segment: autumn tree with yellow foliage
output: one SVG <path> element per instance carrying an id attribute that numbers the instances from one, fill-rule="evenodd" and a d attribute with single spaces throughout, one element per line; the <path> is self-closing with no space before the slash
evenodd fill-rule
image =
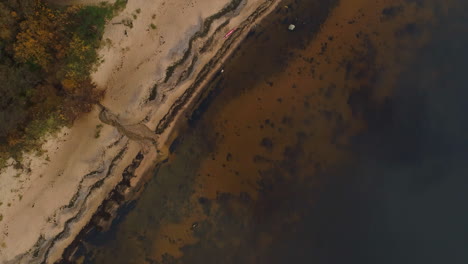
<path id="1" fill-rule="evenodd" d="M 56 60 L 55 56 L 63 52 L 64 46 L 62 33 L 63 31 L 63 26 L 62 24 L 66 15 L 56 10 L 52 10 L 43 5 L 42 3 L 38 2 L 35 12 L 31 15 L 27 16 L 25 20 L 20 23 L 20 31 L 17 35 L 14 47 L 15 58 L 18 62 L 23 63 L 31 62 L 36 64 L 46 71 L 49 71 L 49 65 Z"/>
<path id="2" fill-rule="evenodd" d="M 97 52 L 106 22 L 120 8 L 125 4 L 127 0 L 117 0 L 114 6 L 106 4 L 98 6 L 74 6 L 58 9 L 49 7 L 41 0 L 5 0 L 0 3 L 0 93 L 4 96 L 0 97 L 0 130 L 0 170 L 8 158 L 12 157 L 19 161 L 23 151 L 31 151 L 41 145 L 41 139 L 44 135 L 72 122 L 82 113 L 91 110 L 92 106 L 102 98 L 103 92 L 97 91 L 90 78 L 90 74 L 98 59 Z"/>

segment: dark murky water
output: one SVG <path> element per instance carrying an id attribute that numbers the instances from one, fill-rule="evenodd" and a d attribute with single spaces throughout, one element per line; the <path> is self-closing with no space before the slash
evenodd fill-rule
<path id="1" fill-rule="evenodd" d="M 468 7 L 467 1 L 371 0 L 337 1 L 288 1 L 253 31 L 225 67 L 225 73 L 215 78 L 205 99 L 191 117 L 174 145 L 170 161 L 157 171 L 140 198 L 125 209 L 107 233 L 91 235 L 83 244 L 81 262 L 90 263 L 468 263 L 468 212 L 465 208 L 466 201 L 468 141 L 465 100 L 468 92 L 465 74 L 467 70 L 468 20 L 464 12 Z M 288 23 L 296 23 L 297 31 L 287 32 Z"/>

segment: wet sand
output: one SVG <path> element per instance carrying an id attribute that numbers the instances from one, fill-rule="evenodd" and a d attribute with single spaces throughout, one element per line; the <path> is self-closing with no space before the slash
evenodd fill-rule
<path id="1" fill-rule="evenodd" d="M 353 218 L 353 214 L 368 215 L 346 209 L 335 213 L 323 207 L 322 199 L 329 199 L 329 205 L 345 207 L 349 204 L 361 202 L 366 205 L 373 201 L 361 201 L 369 191 L 370 175 L 353 173 L 361 158 L 356 153 L 356 142 L 370 131 L 385 129 L 391 117 L 390 104 L 402 73 L 410 71 L 416 52 L 430 41 L 439 6 L 430 1 L 424 4 L 414 1 L 303 1 L 287 2 L 251 32 L 224 68 L 224 72 L 214 78 L 193 113 L 187 112 L 187 124 L 173 143 L 168 163 L 157 171 L 140 198 L 127 206 L 108 233 L 89 235 L 81 249 L 81 260 L 91 263 L 284 263 L 311 260 L 333 263 L 339 258 L 327 250 L 335 245 L 345 255 L 357 254 L 344 246 L 369 228 L 367 218 L 355 225 L 351 234 L 339 229 L 331 231 L 330 226 Z M 286 30 L 290 22 L 298 25 L 294 33 Z M 331 186 L 335 188 L 333 195 L 325 193 Z M 327 214 L 327 219 L 313 214 Z M 340 242 L 340 232 L 347 233 Z M 326 236 L 332 237 L 338 241 L 331 241 Z M 321 233 L 320 225 L 327 231 Z M 316 226 L 310 230 L 307 225 Z"/>

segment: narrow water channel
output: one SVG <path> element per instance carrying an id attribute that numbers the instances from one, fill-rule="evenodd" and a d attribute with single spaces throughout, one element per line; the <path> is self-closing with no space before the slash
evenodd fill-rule
<path id="1" fill-rule="evenodd" d="M 224 72 L 213 79 L 196 110 L 188 116 L 186 124 L 173 144 L 169 161 L 158 169 L 139 198 L 122 211 L 109 231 L 90 235 L 81 244 L 79 263 L 110 263 L 210 263 L 468 263 L 468 214 L 466 208 L 467 165 L 468 127 L 465 102 L 468 94 L 466 75 L 467 68 L 468 20 L 464 12 L 468 7 L 464 0 L 439 1 L 435 0 L 298 0 L 284 2 L 263 22 L 255 27 L 224 67 Z M 297 25 L 295 31 L 287 31 L 290 23 Z"/>

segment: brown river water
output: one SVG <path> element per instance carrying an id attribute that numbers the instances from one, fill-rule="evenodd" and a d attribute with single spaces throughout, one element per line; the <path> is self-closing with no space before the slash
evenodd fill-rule
<path id="1" fill-rule="evenodd" d="M 284 2 L 267 18 L 255 27 L 217 76 L 211 82 L 197 108 L 189 114 L 186 123 L 172 145 L 169 161 L 156 171 L 140 197 L 123 208 L 108 232 L 94 233 L 85 238 L 78 253 L 80 263 L 339 263 L 467 263 L 468 236 L 466 208 L 450 211 L 467 198 L 459 186 L 466 186 L 466 181 L 457 176 L 467 172 L 463 162 L 467 137 L 461 132 L 466 126 L 460 87 L 466 87 L 464 77 L 468 24 L 463 12 L 468 6 L 464 1 L 408 0 L 297 0 Z M 295 31 L 287 31 L 290 23 L 297 25 Z"/>

